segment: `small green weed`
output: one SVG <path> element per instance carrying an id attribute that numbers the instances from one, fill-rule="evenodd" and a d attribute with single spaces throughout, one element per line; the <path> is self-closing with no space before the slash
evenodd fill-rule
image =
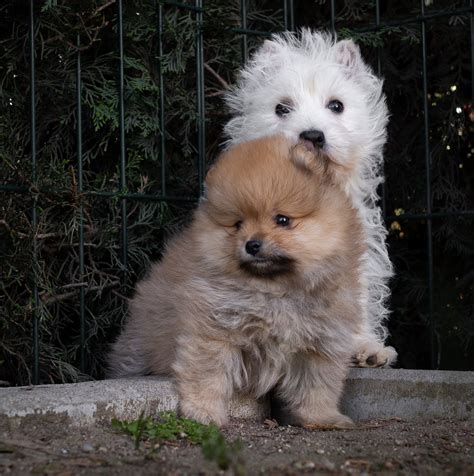
<path id="1" fill-rule="evenodd" d="M 233 467 L 235 474 L 243 474 L 243 466 L 239 460 L 239 453 L 243 447 L 240 441 L 228 443 L 216 425 L 204 425 L 193 420 L 179 417 L 173 412 L 162 412 L 156 418 L 140 416 L 137 420 L 130 421 L 112 420 L 112 426 L 130 435 L 134 440 L 137 450 L 142 440 L 151 440 L 163 443 L 180 438 L 201 446 L 204 457 L 208 460 L 215 461 L 219 468 L 224 470 Z"/>
<path id="2" fill-rule="evenodd" d="M 232 442 L 227 442 L 221 432 L 217 428 L 217 431 L 209 432 L 202 443 L 202 452 L 205 458 L 210 461 L 215 461 L 220 469 L 225 470 L 232 466 L 235 475 L 245 474 L 244 466 L 239 456 L 242 449 L 242 444 L 239 440 Z"/>
<path id="3" fill-rule="evenodd" d="M 188 439 L 191 443 L 198 444 L 202 444 L 206 436 L 210 433 L 215 432 L 219 432 L 218 428 L 212 425 L 206 426 L 192 420 L 178 417 L 174 412 L 165 412 L 160 413 L 157 420 L 151 417 L 144 418 L 143 413 L 137 420 L 129 421 L 122 421 L 115 419 L 112 420 L 112 424 L 115 428 L 119 429 L 132 436 L 135 442 L 137 449 L 141 439 L 164 441 L 176 440 L 179 437 Z"/>

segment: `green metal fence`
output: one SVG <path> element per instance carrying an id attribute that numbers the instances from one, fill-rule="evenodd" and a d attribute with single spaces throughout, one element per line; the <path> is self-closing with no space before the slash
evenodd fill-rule
<path id="1" fill-rule="evenodd" d="M 434 211 L 432 206 L 431 171 L 430 107 L 428 97 L 430 75 L 427 69 L 427 39 L 426 26 L 431 20 L 456 16 L 469 17 L 471 36 L 471 58 L 474 58 L 473 31 L 473 0 L 462 6 L 454 2 L 452 7 L 426 11 L 426 0 L 419 0 L 419 14 L 395 20 L 382 20 L 380 12 L 381 0 L 375 0 L 373 6 L 373 22 L 366 25 L 358 25 L 351 30 L 355 33 L 380 32 L 410 24 L 419 25 L 421 38 L 419 52 L 421 59 L 423 110 L 426 210 L 422 213 L 407 213 L 400 215 L 385 213 L 387 224 L 396 221 L 417 221 L 426 223 L 426 278 L 429 296 L 428 303 L 431 367 L 437 367 L 435 334 L 433 314 L 434 287 L 433 282 L 433 221 L 458 216 L 474 216 L 474 209 Z M 83 149 L 81 75 L 81 38 L 77 38 L 76 80 L 77 138 L 77 159 L 75 170 L 79 195 L 97 195 L 109 200 L 117 200 L 120 208 L 121 224 L 120 242 L 121 254 L 120 280 L 127 282 L 128 259 L 128 232 L 127 215 L 130 203 L 135 201 L 194 202 L 198 197 L 169 195 L 167 187 L 166 130 L 162 126 L 160 133 L 161 195 L 127 192 L 127 166 L 125 118 L 127 112 L 124 100 L 124 37 L 122 0 L 117 0 L 115 7 L 118 21 L 116 34 L 118 48 L 117 77 L 120 154 L 119 177 L 115 193 L 85 189 L 83 178 Z M 163 55 L 163 20 L 164 10 L 173 8 L 192 13 L 195 17 L 197 133 L 197 151 L 196 164 L 201 193 L 206 169 L 206 111 L 203 25 L 206 15 L 206 1 L 197 0 L 193 3 L 166 1 L 156 1 L 156 28 L 160 103 L 159 120 L 164 125 L 167 112 L 165 108 L 165 89 L 166 79 L 162 70 L 161 59 Z M 37 228 L 39 218 L 38 197 L 42 192 L 37 186 L 37 145 L 36 140 L 37 122 L 35 86 L 36 82 L 35 58 L 38 53 L 35 41 L 35 18 L 38 13 L 35 0 L 30 0 L 30 41 L 28 46 L 30 63 L 31 163 L 31 187 L 0 184 L 1 194 L 21 193 L 32 197 L 31 222 L 33 229 Z M 32 265 L 31 270 L 33 310 L 32 339 L 33 358 L 32 381 L 36 384 L 40 383 L 40 370 L 41 336 L 39 330 L 39 291 L 37 283 L 38 262 L 37 241 L 35 237 L 32 242 Z M 242 62 L 249 56 L 248 38 L 253 37 L 269 37 L 269 32 L 249 29 L 247 21 L 247 0 L 240 0 L 240 28 L 234 28 L 234 34 L 241 38 Z M 87 372 L 85 349 L 86 331 L 86 285 L 79 288 L 78 305 L 80 318 L 80 367 L 83 372 Z M 305 20 L 294 17 L 300 3 L 294 4 L 292 0 L 275 2 L 275 10 L 281 10 L 284 28 L 292 30 Z M 337 20 L 338 10 L 342 7 L 341 2 L 331 0 L 329 4 L 329 17 L 321 21 L 334 32 L 348 25 L 340 25 Z M 84 211 L 80 203 L 80 224 L 78 235 L 79 275 L 84 278 Z M 383 75 L 382 51 L 377 47 L 376 71 Z M 382 192 L 384 211 L 385 212 L 385 196 Z"/>

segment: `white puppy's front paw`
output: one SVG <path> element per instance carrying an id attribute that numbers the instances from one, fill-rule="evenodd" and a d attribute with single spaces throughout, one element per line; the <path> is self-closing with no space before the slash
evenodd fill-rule
<path id="1" fill-rule="evenodd" d="M 395 349 L 390 346 L 385 346 L 381 344 L 376 345 L 370 344 L 366 346 L 362 346 L 352 358 L 351 367 L 370 368 L 390 367 L 395 363 L 398 355 Z"/>

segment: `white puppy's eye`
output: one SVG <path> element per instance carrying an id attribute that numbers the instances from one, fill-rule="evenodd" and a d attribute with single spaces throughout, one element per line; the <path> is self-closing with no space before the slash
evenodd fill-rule
<path id="1" fill-rule="evenodd" d="M 240 220 L 238 221 L 234 224 L 235 229 L 238 230 L 240 229 L 242 225 L 242 221 Z"/>
<path id="2" fill-rule="evenodd" d="M 333 112 L 338 114 L 343 112 L 344 108 L 344 106 L 342 102 L 338 100 L 332 100 L 328 103 L 327 108 L 329 109 Z"/>
<path id="3" fill-rule="evenodd" d="M 288 99 L 285 99 L 281 101 L 281 102 L 277 104 L 275 108 L 275 112 L 277 116 L 281 117 L 285 116 L 290 113 L 293 109 L 292 101 Z"/>

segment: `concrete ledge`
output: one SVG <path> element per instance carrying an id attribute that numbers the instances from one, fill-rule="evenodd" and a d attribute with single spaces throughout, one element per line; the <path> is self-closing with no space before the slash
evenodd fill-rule
<path id="1" fill-rule="evenodd" d="M 408 370 L 402 369 L 352 369 L 346 383 L 345 393 L 341 405 L 342 411 L 356 420 L 362 420 L 397 417 L 407 420 L 424 419 L 440 417 L 456 419 L 471 419 L 474 415 L 474 372 L 447 371 Z"/>
<path id="2" fill-rule="evenodd" d="M 157 377 L 138 378 L 100 381 L 60 385 L 44 385 L 33 387 L 13 387 L 0 389 L 0 422 L 7 420 L 10 424 L 19 423 L 25 418 L 63 418 L 72 424 L 85 425 L 109 421 L 114 417 L 121 419 L 135 419 L 143 412 L 147 415 L 166 410 L 177 410 L 178 399 L 171 380 Z M 458 419 L 472 418 L 474 405 L 474 372 L 455 372 L 388 369 L 354 369 L 350 372 L 342 405 L 343 411 L 356 420 L 397 417 L 407 420 L 440 417 Z M 231 403 L 230 412 L 233 417 L 261 419 L 269 414 L 268 402 L 259 402 L 246 398 L 238 398 Z"/>
<path id="3" fill-rule="evenodd" d="M 109 421 L 113 418 L 132 420 L 138 418 L 140 414 L 151 415 L 161 411 L 177 410 L 178 398 L 171 379 L 156 377 L 142 377 L 137 378 L 96 381 L 73 384 L 44 385 L 25 387 L 13 387 L 0 389 L 0 421 L 6 419 L 13 423 L 20 423 L 22 419 L 43 417 L 52 418 L 64 418 L 70 423 L 82 426 Z M 241 397 L 231 402 L 230 413 L 233 417 L 261 419 L 270 414 L 268 402 L 257 402 L 253 399 Z"/>

